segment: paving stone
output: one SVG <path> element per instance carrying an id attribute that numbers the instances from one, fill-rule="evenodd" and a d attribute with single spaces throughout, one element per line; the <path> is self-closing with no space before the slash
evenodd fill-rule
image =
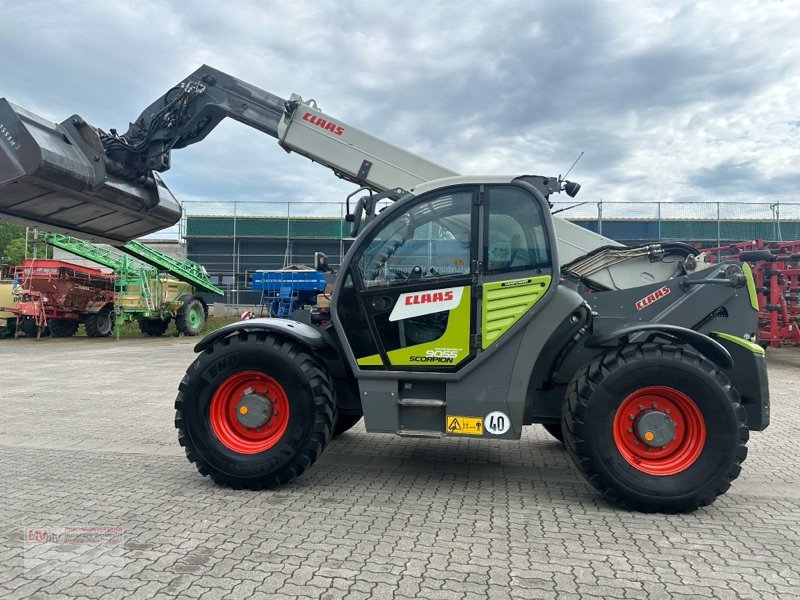
<path id="1" fill-rule="evenodd" d="M 4 380 L 4 416 L 0 423 L 0 470 L 10 484 L 0 505 L 0 598 L 12 600 L 74 598 L 323 598 L 435 598 L 467 600 L 516 598 L 720 599 L 795 597 L 800 586 L 800 433 L 800 401 L 795 390 L 800 364 L 800 349 L 768 349 L 774 424 L 765 432 L 751 434 L 750 454 L 730 492 L 712 506 L 688 515 L 645 515 L 611 508 L 576 475 L 567 452 L 538 427 L 526 428 L 519 443 L 450 438 L 437 441 L 365 434 L 362 424 L 331 442 L 320 461 L 296 481 L 280 489 L 255 493 L 221 488 L 199 475 L 178 447 L 172 421 L 176 385 L 193 356 L 191 338 L 76 340 L 0 340 L 4 369 L 15 377 Z M 99 542 L 90 548 L 25 543 L 26 527 L 121 526 L 123 543 L 117 547 Z M 87 383 L 83 374 L 96 371 L 97 364 L 114 364 L 114 376 Z"/>

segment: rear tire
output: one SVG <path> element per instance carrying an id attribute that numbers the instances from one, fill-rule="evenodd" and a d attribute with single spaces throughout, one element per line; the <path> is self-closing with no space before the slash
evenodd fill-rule
<path id="1" fill-rule="evenodd" d="M 192 297 L 187 299 L 177 312 L 175 320 L 178 331 L 188 336 L 197 336 L 202 330 L 206 321 L 206 308 L 202 301 L 196 297 Z"/>
<path id="2" fill-rule="evenodd" d="M 711 362 L 691 350 L 675 346 L 637 343 L 601 356 L 579 371 L 570 383 L 562 419 L 567 449 L 586 479 L 611 502 L 625 508 L 648 512 L 688 512 L 709 504 L 726 491 L 739 474 L 747 453 L 748 430 L 745 423 L 746 413 L 729 381 Z M 666 420 L 669 433 L 662 446 L 643 441 L 657 435 Z"/>
<path id="3" fill-rule="evenodd" d="M 219 340 L 197 357 L 182 380 L 175 404 L 176 412 L 175 422 L 180 444 L 185 447 L 187 458 L 196 465 L 200 473 L 211 477 L 216 483 L 236 488 L 262 489 L 276 487 L 297 477 L 319 457 L 331 437 L 335 408 L 331 379 L 323 366 L 298 343 L 263 332 L 244 332 Z M 253 427 L 245 422 L 252 415 L 263 415 L 255 410 L 256 404 L 266 407 L 269 419 Z M 254 399 L 255 404 L 244 405 Z"/>
<path id="4" fill-rule="evenodd" d="M 108 337 L 112 333 L 114 326 L 113 309 L 109 306 L 105 306 L 98 311 L 87 315 L 85 323 L 85 329 L 88 337 Z"/>
<path id="5" fill-rule="evenodd" d="M 76 332 L 79 326 L 79 322 L 77 320 L 67 319 L 50 319 L 49 324 L 52 337 L 72 337 Z"/>

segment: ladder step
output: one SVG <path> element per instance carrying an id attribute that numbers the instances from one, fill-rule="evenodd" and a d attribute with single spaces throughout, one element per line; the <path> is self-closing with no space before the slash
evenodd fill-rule
<path id="1" fill-rule="evenodd" d="M 427 438 L 439 438 L 443 437 L 443 433 L 437 431 L 421 430 L 401 429 L 396 433 L 400 436 L 404 437 Z"/>
<path id="2" fill-rule="evenodd" d="M 437 408 L 445 406 L 446 404 L 445 400 L 433 399 L 426 399 L 406 398 L 404 399 L 398 399 L 398 405 L 406 407 L 418 407 Z"/>

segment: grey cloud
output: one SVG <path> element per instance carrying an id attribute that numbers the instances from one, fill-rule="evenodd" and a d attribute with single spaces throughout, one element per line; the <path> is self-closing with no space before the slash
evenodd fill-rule
<path id="1" fill-rule="evenodd" d="M 565 170 L 582 149 L 586 153 L 573 175 L 584 184 L 582 196 L 659 200 L 668 188 L 671 199 L 692 198 L 727 184 L 732 199 L 791 195 L 796 176 L 790 155 L 773 161 L 770 152 L 792 153 L 767 133 L 774 126 L 796 132 L 800 73 L 795 57 L 800 50 L 792 24 L 800 15 L 788 2 L 764 7 L 760 2 L 744 2 L 734 12 L 727 3 L 599 3 L 582 0 L 536 3 L 508 0 L 488 4 L 336 2 L 329 0 L 293 6 L 251 1 L 186 3 L 175 0 L 138 3 L 39 1 L 13 3 L 4 8 L 5 31 L 0 40 L 0 94 L 56 121 L 78 112 L 98 127 L 123 129 L 151 102 L 204 61 L 281 96 L 294 92 L 317 99 L 323 109 L 343 121 L 461 172 L 491 165 L 495 172 L 531 171 L 552 174 Z M 166 180 L 178 197 L 275 201 L 343 197 L 352 187 L 302 158 L 286 155 L 269 139 L 238 124 L 225 123 L 202 144 L 176 152 Z M 787 98 L 785 106 L 763 107 L 762 98 Z M 715 167 L 698 169 L 686 166 L 708 161 L 712 146 Z M 733 156 L 746 155 L 749 163 L 737 167 Z M 763 176 L 772 163 L 776 171 Z M 737 118 L 735 130 L 726 123 Z"/>
<path id="2" fill-rule="evenodd" d="M 697 188 L 722 193 L 741 193 L 755 196 L 765 196 L 795 192 L 800 188 L 800 171 L 780 173 L 772 173 L 758 169 L 752 162 L 729 162 L 718 163 L 712 167 L 706 167 L 697 170 L 689 176 L 688 181 Z"/>

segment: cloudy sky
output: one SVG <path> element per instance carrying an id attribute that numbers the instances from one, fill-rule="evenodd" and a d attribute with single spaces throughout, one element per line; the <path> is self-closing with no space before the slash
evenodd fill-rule
<path id="1" fill-rule="evenodd" d="M 76 113 L 102 129 L 122 129 L 156 98 L 204 62 L 285 98 L 294 92 L 317 101 L 325 113 L 464 174 L 533 173 L 553 176 L 564 172 L 582 151 L 584 155 L 569 177 L 583 184 L 580 201 L 683 201 L 800 202 L 800 2 L 796 0 L 653 2 L 614 1 L 370 2 L 327 1 L 305 2 L 232 1 L 218 2 L 85 0 L 81 2 L 0 0 L 3 15 L 0 40 L 0 95 L 56 122 Z M 317 202 L 338 202 L 354 188 L 323 168 L 280 149 L 273 139 L 232 121 L 222 123 L 203 143 L 173 153 L 173 168 L 163 176 L 179 200 L 254 200 L 276 208 L 295 201 L 302 212 Z"/>

